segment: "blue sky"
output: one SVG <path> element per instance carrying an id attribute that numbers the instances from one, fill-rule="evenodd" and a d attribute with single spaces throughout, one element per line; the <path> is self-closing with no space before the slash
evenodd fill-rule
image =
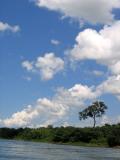
<path id="1" fill-rule="evenodd" d="M 99 120 L 99 124 L 110 123 L 115 123 L 120 121 L 120 68 L 120 46 L 119 42 L 120 26 L 120 1 L 118 0 L 108 2 L 107 0 L 101 0 L 99 6 L 99 10 L 96 10 L 97 4 L 97 0 L 86 1 L 80 0 L 81 1 L 66 0 L 62 1 L 58 0 L 42 0 L 24 0 L 20 1 L 16 0 L 0 0 L 0 74 L 0 125 L 10 127 L 39 126 L 51 124 L 56 125 L 76 125 L 83 126 L 91 123 L 91 120 L 79 122 L 77 113 L 94 100 L 99 99 L 104 101 L 109 107 L 106 116 Z"/>

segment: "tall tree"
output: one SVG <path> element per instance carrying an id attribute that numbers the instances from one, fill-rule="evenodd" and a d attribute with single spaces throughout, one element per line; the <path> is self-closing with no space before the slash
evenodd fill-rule
<path id="1" fill-rule="evenodd" d="M 93 126 L 94 128 L 96 125 L 96 117 L 102 117 L 103 114 L 105 114 L 105 109 L 106 111 L 107 107 L 104 102 L 100 101 L 95 101 L 97 102 L 93 102 L 92 105 L 89 106 L 81 112 L 79 112 L 79 119 L 82 120 L 83 119 L 84 120 L 88 118 L 89 117 L 93 118 L 94 123 Z"/>

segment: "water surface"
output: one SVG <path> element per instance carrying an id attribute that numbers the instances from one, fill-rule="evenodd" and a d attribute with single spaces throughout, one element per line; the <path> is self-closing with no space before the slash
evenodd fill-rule
<path id="1" fill-rule="evenodd" d="M 40 143 L 28 142 L 20 141 L 2 140 L 0 140 L 0 160 L 120 160 L 120 149 L 101 148 L 89 147 L 80 147 L 63 145 L 59 145 Z"/>

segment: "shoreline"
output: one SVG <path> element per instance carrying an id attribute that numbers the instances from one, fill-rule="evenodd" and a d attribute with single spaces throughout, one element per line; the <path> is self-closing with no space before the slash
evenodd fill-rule
<path id="1" fill-rule="evenodd" d="M 78 128 L 70 126 L 68 127 L 58 127 L 54 128 L 50 126 L 46 128 L 42 127 L 43 128 L 16 128 L 18 129 L 10 128 L 0 128 L 0 137 L 3 139 L 19 140 L 37 142 L 57 144 L 60 144 L 76 146 L 96 147 L 108 147 L 112 148 L 114 147 L 119 148 L 120 144 L 120 124 L 115 124 L 117 125 L 107 125 L 100 127 L 92 128 L 88 127 L 84 128 Z"/>
<path id="2" fill-rule="evenodd" d="M 120 148 L 119 146 L 117 147 L 110 147 L 106 144 L 107 145 L 98 144 L 90 143 L 76 142 L 71 143 L 73 142 L 65 142 L 67 143 L 60 142 L 56 143 L 58 142 L 53 142 L 42 140 L 29 140 L 16 138 L 14 139 L 8 139 L 0 138 L 0 140 L 8 140 L 13 141 L 11 140 L 16 141 L 30 142 L 41 143 L 51 144 L 60 145 L 66 145 L 71 146 L 86 147 L 91 147 L 106 148 Z"/>
<path id="3" fill-rule="evenodd" d="M 93 148 L 91 147 L 95 148 L 93 147 L 98 148 L 103 148 L 116 149 L 120 149 L 120 146 L 110 147 L 106 144 L 105 145 L 99 144 L 90 143 L 76 142 L 72 143 L 70 142 L 64 143 L 60 142 L 58 143 L 42 140 L 32 140 L 18 139 L 10 139 L 0 138 L 0 140 L 4 140 L 15 141 L 27 142 L 42 143 L 48 144 L 61 145 L 71 146 L 82 147 L 88 147 Z"/>

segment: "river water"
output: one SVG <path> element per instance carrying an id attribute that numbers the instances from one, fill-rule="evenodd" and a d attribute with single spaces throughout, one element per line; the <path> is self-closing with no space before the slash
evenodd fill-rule
<path id="1" fill-rule="evenodd" d="M 64 145 L 58 145 L 42 143 L 29 142 L 19 141 L 4 140 L 0 140 L 0 160 L 120 160 L 120 149 L 101 148 L 91 147 L 80 147 Z"/>

